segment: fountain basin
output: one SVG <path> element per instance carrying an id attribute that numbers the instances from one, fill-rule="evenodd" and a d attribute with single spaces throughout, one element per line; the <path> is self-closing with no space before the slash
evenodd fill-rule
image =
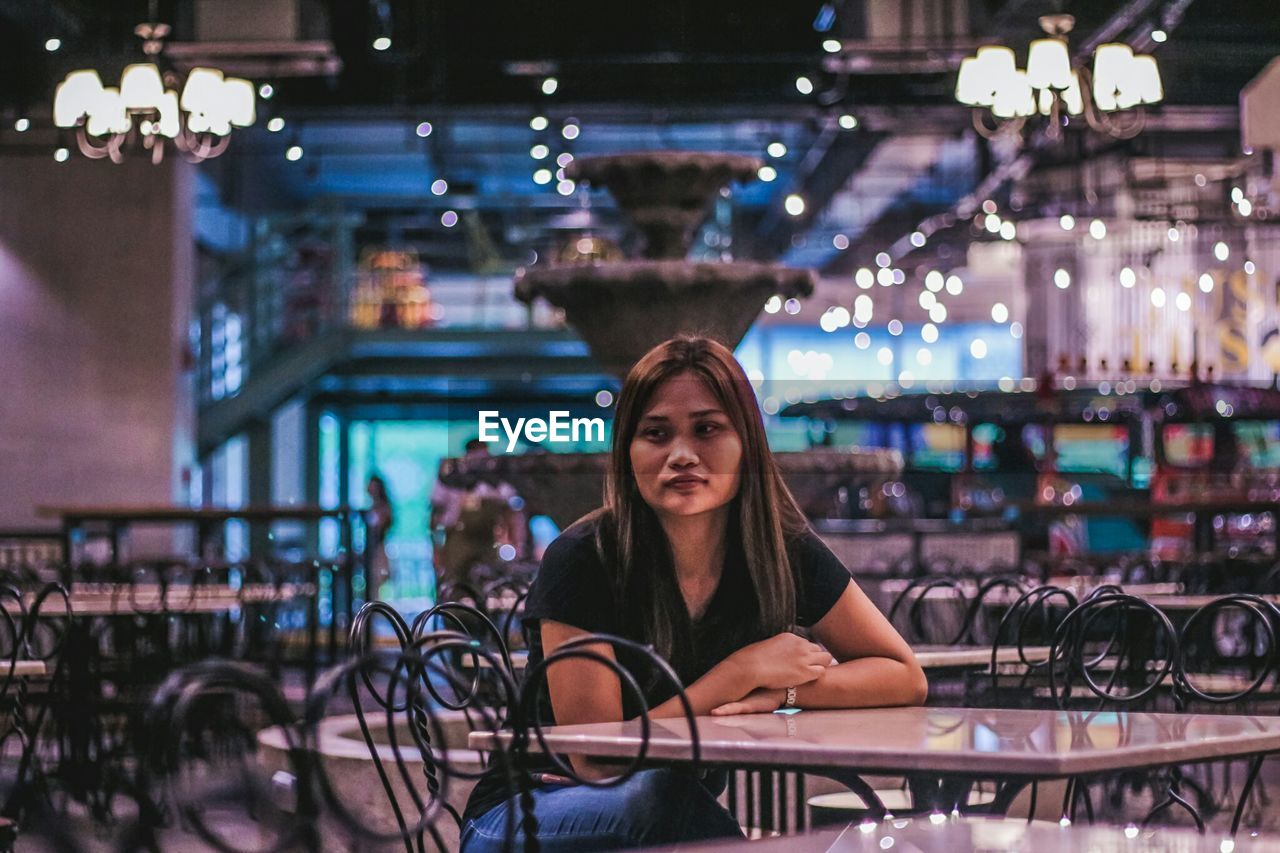
<path id="1" fill-rule="evenodd" d="M 576 159 L 566 169 L 566 176 L 606 188 L 642 239 L 640 254 L 649 259 L 683 259 L 687 253 L 698 227 L 707 216 L 719 190 L 730 183 L 753 179 L 762 163 L 757 158 L 741 155 L 680 151 L 644 151 Z"/>
<path id="2" fill-rule="evenodd" d="M 785 299 L 807 297 L 814 291 L 813 271 L 786 267 L 774 263 L 741 261 L 717 263 L 676 260 L 636 260 L 607 263 L 579 264 L 526 269 L 515 280 L 515 296 L 527 304 L 540 297 L 565 312 L 565 317 L 589 346 L 596 359 L 609 371 L 621 377 L 649 349 L 678 334 L 696 334 L 714 338 L 731 349 L 738 345 L 767 300 L 775 294 Z"/>
<path id="3" fill-rule="evenodd" d="M 337 797 L 367 826 L 376 827 L 385 832 L 395 831 L 396 819 L 360 729 L 356 714 L 327 717 L 317 726 L 317 742 L 324 768 Z M 449 763 L 472 775 L 480 770 L 480 753 L 466 748 L 471 728 L 462 712 L 436 711 L 435 715 L 441 724 Z M 395 766 L 395 753 L 387 738 L 385 711 L 370 711 L 366 715 L 380 758 L 407 821 L 417 821 L 411 798 Z M 261 730 L 257 736 L 260 760 L 269 775 L 275 774 L 276 779 L 292 779 L 284 733 L 278 726 Z M 425 798 L 427 789 L 420 755 L 402 718 L 398 718 L 396 736 L 403 761 L 419 795 Z M 445 800 L 461 813 L 476 781 L 463 779 L 450 777 Z M 338 823 L 326 817 L 326 825 L 334 829 L 322 833 L 325 850 L 346 851 L 351 849 L 351 841 Z M 451 817 L 443 812 L 436 818 L 436 825 L 450 850 L 458 849 L 459 833 Z M 360 850 L 404 850 L 402 842 L 379 845 L 367 843 Z"/>

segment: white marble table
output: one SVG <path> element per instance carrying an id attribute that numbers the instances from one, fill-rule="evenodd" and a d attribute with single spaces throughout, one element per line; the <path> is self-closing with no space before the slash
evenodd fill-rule
<path id="1" fill-rule="evenodd" d="M 1221 835 L 1202 836 L 1188 829 L 1074 825 L 1066 826 L 1010 819 L 958 818 L 940 816 L 929 818 L 901 819 L 879 823 L 853 824 L 846 827 L 753 842 L 748 847 L 740 840 L 681 845 L 677 848 L 650 848 L 656 851 L 680 850 L 689 853 L 725 853 L 746 849 L 755 853 L 881 853 L 885 851 L 908 851 L 912 853 L 989 853 L 996 850 L 1012 853 L 1186 853 L 1278 853 L 1280 844 L 1277 840 L 1241 838 L 1224 846 Z"/>
<path id="2" fill-rule="evenodd" d="M 925 670 L 966 667 L 989 667 L 992 659 L 992 648 L 982 646 L 939 646 L 921 645 L 912 647 L 919 665 Z M 1028 663 L 1040 663 L 1048 661 L 1050 650 L 1048 646 L 1030 646 L 1023 648 L 1021 656 L 1016 645 L 1003 645 L 996 652 L 996 664 L 1014 664 L 1023 662 L 1023 655 Z"/>
<path id="3" fill-rule="evenodd" d="M 288 584 L 277 587 L 271 584 L 249 584 L 238 588 L 225 585 L 171 586 L 164 590 L 157 584 L 78 584 L 70 592 L 71 613 L 77 616 L 143 615 L 159 613 L 199 613 L 212 614 L 228 612 L 244 605 L 287 601 L 315 594 L 315 584 Z M 59 596 L 48 596 L 41 606 L 40 615 L 44 618 L 58 618 L 67 614 Z M 6 601 L 3 606 L 16 613 L 16 604 Z M 34 597 L 28 596 L 24 604 L 30 608 L 34 602 Z"/>
<path id="4" fill-rule="evenodd" d="M 13 662 L 6 660 L 0 660 L 0 682 L 9 677 L 41 677 L 46 675 L 48 670 L 45 661 L 24 659 Z"/>
<path id="5" fill-rule="evenodd" d="M 1162 610 L 1169 611 L 1190 611 L 1197 610 L 1219 599 L 1226 597 L 1228 593 L 1218 594 L 1163 594 L 1143 596 L 1146 601 Z M 1274 595 L 1262 595 L 1258 597 L 1274 604 L 1280 605 L 1280 596 Z"/>
<path id="6" fill-rule="evenodd" d="M 983 778 L 1044 779 L 1237 757 L 1280 751 L 1280 718 L 1221 715 L 1063 712 L 1034 710 L 917 707 L 765 714 L 697 718 L 703 761 L 716 764 L 813 770 L 836 769 L 888 774 L 919 773 Z M 551 727 L 545 730 L 547 746 L 557 753 L 628 759 L 637 753 L 642 739 L 639 721 Z M 660 761 L 688 761 L 692 752 L 689 728 L 684 719 L 653 720 L 647 757 Z M 475 732 L 468 742 L 473 749 L 491 750 L 507 733 Z"/>
<path id="7" fill-rule="evenodd" d="M 977 646 L 922 645 L 913 647 L 918 663 L 926 670 L 951 668 L 990 667 L 992 652 L 991 647 Z M 1013 664 L 1023 662 L 1015 645 L 1006 645 L 997 650 L 997 664 Z M 1023 650 L 1027 661 L 1033 663 L 1047 662 L 1049 655 L 1049 646 L 1029 646 Z M 527 668 L 528 655 L 527 651 L 513 651 L 511 655 L 512 668 L 517 672 L 522 672 Z M 379 638 L 379 645 L 398 646 L 398 641 L 393 637 Z M 480 666 L 485 669 L 490 665 L 487 659 L 480 658 Z M 470 666 L 470 658 L 464 660 L 463 666 Z"/>

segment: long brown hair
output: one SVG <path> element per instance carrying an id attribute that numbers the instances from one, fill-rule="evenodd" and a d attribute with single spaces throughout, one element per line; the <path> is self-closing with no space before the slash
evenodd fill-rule
<path id="1" fill-rule="evenodd" d="M 743 626 L 745 633 L 761 638 L 792 628 L 796 619 L 796 591 L 786 541 L 807 529 L 806 521 L 784 481 L 768 447 L 761 414 L 749 380 L 728 347 L 705 337 L 679 336 L 654 347 L 631 368 L 620 391 L 613 426 L 611 460 L 605 484 L 604 505 L 598 539 L 602 560 L 613 567 L 620 612 L 633 618 L 645 641 L 669 660 L 674 649 L 682 647 L 690 629 L 688 613 L 676 579 L 672 551 L 656 514 L 640 495 L 631 462 L 630 448 L 641 418 L 655 390 L 670 377 L 686 372 L 698 378 L 717 399 L 740 438 L 742 451 L 738 493 L 731 503 L 729 537 L 739 536 L 750 588 L 745 595 L 753 624 Z"/>

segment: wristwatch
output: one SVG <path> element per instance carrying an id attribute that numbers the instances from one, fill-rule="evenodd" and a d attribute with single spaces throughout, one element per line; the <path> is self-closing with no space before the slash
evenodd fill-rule
<path id="1" fill-rule="evenodd" d="M 785 696 L 784 707 L 789 708 L 793 708 L 796 706 L 797 692 L 797 688 L 793 686 L 785 688 Z"/>

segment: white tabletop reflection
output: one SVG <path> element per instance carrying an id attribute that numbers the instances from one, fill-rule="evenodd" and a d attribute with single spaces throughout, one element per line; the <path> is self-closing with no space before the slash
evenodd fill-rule
<path id="1" fill-rule="evenodd" d="M 879 853 L 890 850 L 899 853 L 974 853 L 992 851 L 1016 853 L 1182 853 L 1255 853 L 1280 851 L 1280 842 L 1243 837 L 1226 843 L 1222 835 L 1202 835 L 1186 829 L 1073 825 L 1065 826 L 1008 819 L 956 818 L 938 815 L 928 818 L 905 819 L 866 824 L 750 843 L 752 853 Z M 744 849 L 742 840 L 694 845 L 681 845 L 678 849 L 692 853 L 713 853 Z"/>
<path id="2" fill-rule="evenodd" d="M 1280 750 L 1280 718 L 1221 715 L 1170 714 L 916 707 L 833 711 L 817 711 L 697 718 L 703 760 L 716 763 L 807 768 L 848 768 L 862 771 L 959 773 L 975 776 L 1054 777 L 1242 756 Z M 627 722 L 551 727 L 546 730 L 547 747 L 557 752 L 605 757 L 632 757 L 641 744 L 641 722 Z M 647 756 L 659 760 L 689 760 L 692 749 L 688 723 L 682 719 L 653 720 Z M 471 735 L 471 748 L 492 749 L 495 734 L 480 731 Z"/>

